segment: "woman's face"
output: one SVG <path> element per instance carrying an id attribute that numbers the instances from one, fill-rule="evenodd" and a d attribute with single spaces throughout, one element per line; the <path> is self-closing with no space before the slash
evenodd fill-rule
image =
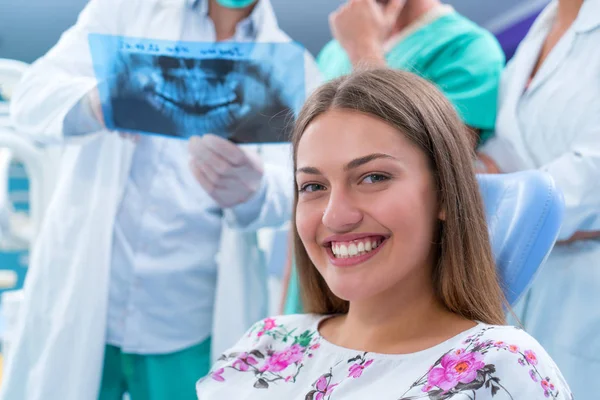
<path id="1" fill-rule="evenodd" d="M 298 144 L 296 177 L 299 191 L 296 218 L 298 232 L 309 256 L 335 295 L 344 300 L 357 301 L 368 299 L 391 290 L 402 290 L 403 283 L 410 283 L 412 288 L 431 286 L 431 254 L 437 220 L 441 215 L 437 202 L 434 183 L 426 156 L 398 130 L 377 118 L 353 111 L 331 110 L 321 115 L 310 123 Z"/>

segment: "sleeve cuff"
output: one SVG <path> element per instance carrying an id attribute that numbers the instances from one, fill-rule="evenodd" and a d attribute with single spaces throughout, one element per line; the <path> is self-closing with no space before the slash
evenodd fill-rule
<path id="1" fill-rule="evenodd" d="M 96 118 L 87 99 L 87 95 L 88 91 L 82 96 L 67 113 L 63 120 L 63 135 L 66 137 L 73 137 L 98 132 L 105 129 L 104 127 Z"/>
<path id="2" fill-rule="evenodd" d="M 261 179 L 261 184 L 258 190 L 245 202 L 224 211 L 224 213 L 227 223 L 235 227 L 244 228 L 248 226 L 258 218 L 261 213 L 266 198 L 267 188 L 267 183 L 266 172 Z"/>

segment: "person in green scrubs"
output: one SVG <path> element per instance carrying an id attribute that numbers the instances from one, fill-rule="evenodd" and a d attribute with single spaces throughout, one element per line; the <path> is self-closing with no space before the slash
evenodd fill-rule
<path id="1" fill-rule="evenodd" d="M 505 57 L 500 45 L 492 34 L 458 13 L 450 6 L 435 0 L 350 0 L 330 15 L 330 26 L 334 39 L 323 48 L 316 60 L 325 79 L 330 80 L 350 73 L 356 68 L 387 66 L 412 72 L 433 82 L 450 100 L 473 135 L 474 147 L 482 144 L 492 135 L 496 117 L 496 106 L 500 76 L 505 64 Z M 287 291 L 285 300 L 284 313 L 289 314 L 302 312 L 297 279 L 290 262 L 288 268 L 289 285 L 284 281 Z"/>

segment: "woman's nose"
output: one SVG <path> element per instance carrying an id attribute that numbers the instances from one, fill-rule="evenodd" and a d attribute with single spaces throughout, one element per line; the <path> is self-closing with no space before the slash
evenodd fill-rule
<path id="1" fill-rule="evenodd" d="M 333 232 L 345 232 L 353 230 L 357 226 L 359 225 L 363 218 L 363 213 L 348 194 L 343 192 L 333 192 L 330 197 L 322 218 L 322 223 Z"/>

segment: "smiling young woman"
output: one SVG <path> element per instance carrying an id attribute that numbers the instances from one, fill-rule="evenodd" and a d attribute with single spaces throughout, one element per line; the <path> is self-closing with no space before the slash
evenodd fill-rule
<path id="1" fill-rule="evenodd" d="M 208 376 L 197 384 L 199 399 L 242 398 L 246 399 L 351 400 L 369 396 L 379 399 L 515 399 L 572 398 L 568 387 L 551 358 L 535 340 L 519 329 L 504 325 L 504 301 L 491 252 L 483 206 L 474 172 L 474 156 L 468 133 L 450 103 L 431 84 L 411 74 L 385 69 L 359 72 L 324 85 L 310 97 L 299 116 L 292 141 L 296 174 L 295 249 L 303 301 L 309 314 L 270 318 L 256 324 L 240 342 L 221 357 Z"/>

